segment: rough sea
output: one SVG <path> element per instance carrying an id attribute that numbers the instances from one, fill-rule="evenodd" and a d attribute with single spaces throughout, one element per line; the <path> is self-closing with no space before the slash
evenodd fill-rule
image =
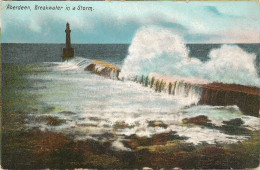
<path id="1" fill-rule="evenodd" d="M 180 136 L 186 137 L 185 142 L 189 143 L 198 144 L 205 142 L 210 144 L 219 143 L 233 143 L 245 140 L 250 136 L 244 135 L 227 134 L 217 129 L 197 126 L 187 126 L 182 123 L 182 119 L 203 115 L 207 116 L 215 126 L 219 126 L 223 125 L 223 121 L 239 118 L 244 121 L 243 126 L 250 130 L 259 130 L 259 118 L 245 115 L 241 112 L 237 106 L 218 106 L 198 105 L 194 104 L 199 98 L 191 98 L 183 96 L 175 96 L 162 93 L 158 93 L 151 89 L 134 82 L 128 81 L 118 81 L 109 79 L 84 71 L 84 67 L 93 59 L 102 60 L 118 65 L 120 68 L 124 67 L 124 62 L 127 56 L 131 56 L 128 51 L 130 44 L 73 44 L 76 58 L 67 62 L 61 62 L 62 49 L 65 44 L 1 44 L 2 52 L 2 65 L 10 64 L 17 65 L 33 66 L 32 73 L 24 77 L 31 82 L 30 88 L 24 89 L 24 92 L 37 96 L 37 105 L 31 105 L 29 113 L 28 128 L 34 128 L 49 131 L 60 132 L 76 140 L 93 139 L 101 141 L 111 140 L 119 150 L 129 150 L 125 147 L 120 142 L 128 136 L 135 134 L 139 136 L 149 136 L 160 133 L 174 131 Z M 221 48 L 222 44 L 186 44 L 189 51 L 189 57 L 199 59 L 202 63 L 208 61 L 210 57 L 209 54 L 213 49 Z M 259 68 L 260 44 L 238 44 L 237 46 L 247 53 L 257 55 L 254 64 L 259 76 Z M 43 116 L 50 116 L 64 120 L 64 123 L 58 126 L 49 126 L 44 122 L 38 121 L 37 117 Z M 167 125 L 163 127 L 158 126 L 156 127 L 150 126 L 150 122 L 159 122 Z M 118 125 L 124 125 L 124 128 L 118 128 Z"/>

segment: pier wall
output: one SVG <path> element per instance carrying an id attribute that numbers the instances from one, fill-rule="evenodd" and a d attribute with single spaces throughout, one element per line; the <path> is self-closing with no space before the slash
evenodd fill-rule
<path id="1" fill-rule="evenodd" d="M 120 69 L 116 66 L 106 62 L 97 60 L 93 60 L 93 63 L 87 66 L 84 70 L 86 71 L 90 71 L 96 74 L 113 79 L 119 80 L 119 77 Z"/>
<path id="2" fill-rule="evenodd" d="M 217 106 L 222 106 L 237 105 L 243 113 L 248 115 L 255 116 L 259 117 L 260 111 L 260 88 L 248 86 L 232 84 L 215 83 L 211 83 L 205 80 L 202 80 L 190 78 L 175 78 L 157 74 L 155 73 L 151 73 L 147 76 L 136 76 L 133 81 L 137 82 L 146 87 L 149 87 L 153 89 L 157 92 L 162 92 L 167 93 L 171 95 L 181 96 L 190 98 L 194 97 L 199 98 L 198 102 L 194 104 L 201 104 Z M 113 79 L 119 80 L 119 76 L 120 70 L 117 66 L 101 61 L 94 60 L 92 64 L 88 65 L 85 69 L 86 71 L 90 71 L 96 74 Z"/>

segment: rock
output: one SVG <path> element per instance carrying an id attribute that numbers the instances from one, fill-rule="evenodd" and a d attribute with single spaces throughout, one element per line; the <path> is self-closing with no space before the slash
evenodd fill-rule
<path id="1" fill-rule="evenodd" d="M 206 125 L 210 122 L 211 122 L 208 118 L 208 117 L 204 115 L 200 115 L 195 117 L 190 118 L 186 118 L 182 120 L 183 123 L 188 124 L 204 125 Z"/>
<path id="2" fill-rule="evenodd" d="M 99 140 L 106 139 L 112 139 L 116 136 L 114 134 L 106 132 L 107 133 L 99 134 L 92 134 L 91 136 L 95 138 L 98 138 Z"/>
<path id="3" fill-rule="evenodd" d="M 150 137 L 140 137 L 136 135 L 132 135 L 128 137 L 125 138 L 129 140 L 128 141 L 124 143 L 126 147 L 128 147 L 132 149 L 138 148 L 139 146 L 143 146 L 160 145 L 165 145 L 168 141 L 177 140 L 181 140 L 188 139 L 185 137 L 181 137 L 174 132 L 175 131 L 171 131 L 167 133 L 164 133 L 156 134 L 149 138 Z"/>
<path id="4" fill-rule="evenodd" d="M 218 127 L 216 128 L 224 133 L 232 135 L 248 135 L 252 132 L 251 131 L 242 126 L 240 126 L 244 124 L 244 121 L 239 118 L 235 118 L 237 119 L 232 119 L 228 121 L 223 121 L 224 126 L 223 124 L 221 127 Z"/>
<path id="5" fill-rule="evenodd" d="M 66 122 L 65 120 L 60 119 L 56 117 L 46 117 L 45 120 L 46 120 L 48 125 L 54 126 L 58 126 Z"/>
<path id="6" fill-rule="evenodd" d="M 166 129 L 168 126 L 169 125 L 165 124 L 161 121 L 149 121 L 148 123 L 148 127 L 161 127 Z"/>
<path id="7" fill-rule="evenodd" d="M 217 129 L 226 134 L 233 135 L 250 135 L 251 133 L 252 132 L 244 127 L 239 126 L 225 125 L 224 125 L 222 126 L 214 128 Z"/>
<path id="8" fill-rule="evenodd" d="M 97 117 L 88 117 L 89 120 L 94 121 L 100 121 L 101 119 Z"/>
<path id="9" fill-rule="evenodd" d="M 38 117 L 31 117 L 30 120 L 34 121 L 36 123 L 47 123 L 47 125 L 56 126 L 58 126 L 66 122 L 66 120 L 60 119 L 57 117 L 45 116 L 42 116 Z"/>
<path id="10" fill-rule="evenodd" d="M 83 124 L 75 124 L 79 127 L 97 127 L 97 125 L 95 124 L 85 123 L 81 123 Z"/>
<path id="11" fill-rule="evenodd" d="M 184 137 L 180 137 L 180 136 L 175 133 L 177 132 L 172 131 L 168 133 L 162 133 L 153 135 L 151 138 L 151 145 L 165 145 L 168 141 L 175 140 L 183 140 L 188 138 Z"/>
<path id="12" fill-rule="evenodd" d="M 244 121 L 239 118 L 235 118 L 237 119 L 232 119 L 228 121 L 223 121 L 223 125 L 224 124 L 232 126 L 240 126 L 245 123 L 244 122 Z"/>
<path id="13" fill-rule="evenodd" d="M 135 126 L 133 125 L 128 125 L 127 123 L 123 122 L 116 122 L 113 126 L 114 129 L 119 129 L 132 128 Z"/>

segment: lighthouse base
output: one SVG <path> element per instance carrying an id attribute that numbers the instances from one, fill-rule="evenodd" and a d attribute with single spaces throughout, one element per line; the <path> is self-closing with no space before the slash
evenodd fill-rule
<path id="1" fill-rule="evenodd" d="M 63 48 L 63 52 L 62 59 L 64 61 L 70 59 L 74 57 L 74 48 Z"/>

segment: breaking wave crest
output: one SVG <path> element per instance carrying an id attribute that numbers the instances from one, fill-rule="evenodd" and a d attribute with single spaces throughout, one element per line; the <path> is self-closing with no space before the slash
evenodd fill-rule
<path id="1" fill-rule="evenodd" d="M 85 68 L 90 64 L 92 63 L 92 60 L 80 57 L 76 57 L 72 59 L 71 60 L 60 63 L 55 69 L 58 71 L 84 71 L 84 67 Z"/>
<path id="2" fill-rule="evenodd" d="M 124 61 L 124 62 L 120 76 L 128 79 L 132 79 L 137 75 L 147 75 L 152 72 L 175 77 L 183 77 L 203 79 L 226 83 L 231 83 L 256 86 L 260 87 L 260 81 L 254 63 L 256 59 L 256 55 L 252 53 L 248 53 L 236 45 L 223 45 L 217 49 L 212 49 L 208 55 L 209 61 L 203 62 L 196 58 L 189 58 L 189 50 L 186 46 L 184 39 L 169 30 L 155 27 L 143 27 L 136 34 L 129 49 L 129 54 Z"/>

